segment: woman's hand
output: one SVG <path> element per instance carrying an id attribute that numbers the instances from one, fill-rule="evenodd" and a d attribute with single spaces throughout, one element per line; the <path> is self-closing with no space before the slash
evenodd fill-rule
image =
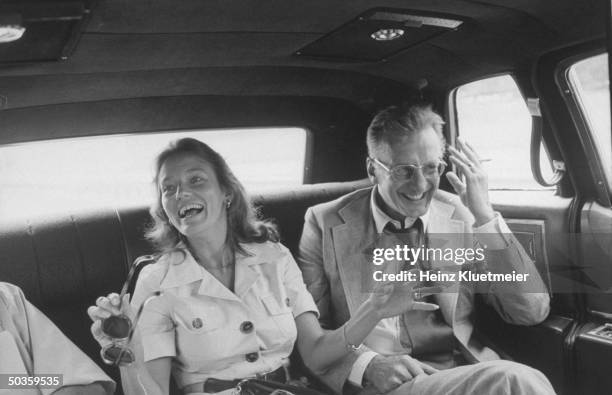
<path id="1" fill-rule="evenodd" d="M 93 322 L 91 326 L 91 332 L 95 340 L 103 347 L 111 343 L 112 341 L 112 337 L 102 331 L 102 325 L 103 321 L 110 317 L 118 317 L 123 316 L 131 320 L 133 313 L 129 301 L 129 294 L 125 295 L 121 303 L 118 293 L 112 293 L 105 297 L 102 296 L 97 299 L 95 306 L 90 306 L 87 310 L 88 315 Z"/>
<path id="2" fill-rule="evenodd" d="M 172 357 L 166 357 L 159 358 L 145 363 L 141 339 L 140 340 L 137 329 L 129 347 L 134 356 L 134 361 L 123 366 L 120 365 L 122 387 L 126 395 L 168 395 Z M 91 331 L 92 335 L 102 348 L 112 343 L 114 339 L 128 336 L 135 319 L 135 313 L 129 301 L 129 295 L 125 295 L 121 302 L 119 294 L 112 293 L 98 298 L 95 306 L 90 306 L 87 310 L 89 316 L 92 320 Z M 102 329 L 104 325 L 109 332 L 116 332 L 122 336 L 111 336 Z M 108 318 L 118 319 L 109 324 Z M 158 296 L 159 292 L 153 295 Z"/>
<path id="3" fill-rule="evenodd" d="M 401 282 L 393 283 L 377 282 L 369 298 L 352 313 L 350 319 L 343 326 L 332 331 L 323 331 L 314 313 L 308 312 L 299 315 L 295 319 L 298 331 L 297 346 L 307 366 L 317 374 L 322 374 L 331 366 L 345 356 L 353 347 L 363 343 L 382 318 L 392 317 L 410 310 L 435 310 L 439 308 L 437 305 L 416 300 L 415 296 L 423 296 L 441 292 L 443 287 L 439 286 L 430 287 L 416 286 L 420 283 L 416 282 Z M 415 273 L 420 269 L 413 269 L 409 272 Z M 388 271 L 391 270 L 389 266 L 384 268 Z"/>
<path id="4" fill-rule="evenodd" d="M 399 281 L 389 282 L 377 282 L 370 296 L 369 300 L 372 305 L 381 318 L 386 318 L 395 316 L 411 310 L 419 310 L 432 311 L 438 309 L 438 305 L 421 301 L 422 297 L 442 292 L 443 286 L 419 286 L 419 283 L 415 281 Z M 407 272 L 412 274 L 416 279 L 420 270 L 415 268 Z"/>

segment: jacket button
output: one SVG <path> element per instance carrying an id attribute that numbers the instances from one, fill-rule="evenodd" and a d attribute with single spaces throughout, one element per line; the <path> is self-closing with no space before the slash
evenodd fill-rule
<path id="1" fill-rule="evenodd" d="M 247 334 L 252 332 L 254 327 L 253 323 L 250 321 L 244 321 L 240 326 L 240 331 L 243 333 Z"/>
<path id="2" fill-rule="evenodd" d="M 202 320 L 199 318 L 195 318 L 192 322 L 192 324 L 193 328 L 198 329 L 202 328 L 203 324 Z"/>
<path id="3" fill-rule="evenodd" d="M 245 358 L 247 362 L 254 362 L 258 360 L 259 359 L 259 355 L 258 352 L 253 352 L 245 355 Z"/>

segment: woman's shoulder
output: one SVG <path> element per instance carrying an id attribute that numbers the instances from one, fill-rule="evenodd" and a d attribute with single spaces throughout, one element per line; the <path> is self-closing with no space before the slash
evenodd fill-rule
<path id="1" fill-rule="evenodd" d="M 279 242 L 269 241 L 264 242 L 260 243 L 252 242 L 254 243 L 241 243 L 240 245 L 245 252 L 252 257 L 258 258 L 258 260 L 267 261 L 275 261 L 280 259 L 291 255 L 290 251 L 283 244 Z"/>
<path id="2" fill-rule="evenodd" d="M 262 253 L 285 253 L 289 252 L 286 246 L 279 242 L 269 240 L 264 242 L 260 242 L 240 243 L 240 246 L 247 251 L 257 252 Z"/>
<path id="3" fill-rule="evenodd" d="M 3 305 L 9 306 L 14 304 L 15 300 L 21 298 L 22 293 L 21 289 L 17 286 L 9 283 L 4 282 L 0 282 L 0 303 L 5 304 Z"/>
<path id="4" fill-rule="evenodd" d="M 159 286 L 165 277 L 168 271 L 170 265 L 180 263 L 179 254 L 184 260 L 184 254 L 180 251 L 173 251 L 162 255 L 154 262 L 144 267 L 141 271 L 138 277 L 138 282 L 141 282 L 151 286 Z"/>
<path id="5" fill-rule="evenodd" d="M 20 287 L 16 285 L 9 283 L 4 282 L 0 282 L 0 308 L 5 311 L 7 310 L 11 313 L 8 314 L 22 314 L 27 304 L 29 303 L 24 293 Z M 0 330 L 3 328 L 0 322 Z M 2 315 L 0 312 L 0 316 Z"/>

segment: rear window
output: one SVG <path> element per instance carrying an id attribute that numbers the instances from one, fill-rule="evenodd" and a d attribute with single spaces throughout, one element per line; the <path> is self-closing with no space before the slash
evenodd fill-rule
<path id="1" fill-rule="evenodd" d="M 304 181 L 307 131 L 299 128 L 267 128 L 261 129 L 214 130 L 121 135 L 65 139 L 24 143 L 0 147 L 0 218 L 17 218 L 45 214 L 73 212 L 74 210 L 135 205 L 147 205 L 153 200 L 154 190 L 152 185 L 154 158 L 169 142 L 182 137 L 194 137 L 208 144 L 225 158 L 233 171 L 249 191 L 262 191 L 279 187 L 301 185 Z"/>

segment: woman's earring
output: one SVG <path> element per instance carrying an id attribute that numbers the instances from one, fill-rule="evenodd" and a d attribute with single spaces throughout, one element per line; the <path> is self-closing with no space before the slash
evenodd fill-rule
<path id="1" fill-rule="evenodd" d="M 229 209 L 231 205 L 232 201 L 231 203 L 231 199 L 228 199 L 226 202 L 226 209 Z"/>

